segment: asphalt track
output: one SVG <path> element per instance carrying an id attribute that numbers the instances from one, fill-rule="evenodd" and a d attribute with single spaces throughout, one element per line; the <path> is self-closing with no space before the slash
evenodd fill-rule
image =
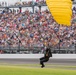
<path id="1" fill-rule="evenodd" d="M 0 64 L 10 64 L 14 65 L 19 64 L 19 65 L 24 64 L 39 64 L 39 59 L 0 59 Z M 65 65 L 72 66 L 76 66 L 76 59 L 50 59 L 49 61 L 44 64 L 55 65 Z"/>

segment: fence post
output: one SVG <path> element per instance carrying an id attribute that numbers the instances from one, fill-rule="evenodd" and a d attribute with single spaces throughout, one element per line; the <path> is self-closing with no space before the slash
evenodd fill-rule
<path id="1" fill-rule="evenodd" d="M 75 55 L 76 53 L 76 42 L 75 44 Z"/>

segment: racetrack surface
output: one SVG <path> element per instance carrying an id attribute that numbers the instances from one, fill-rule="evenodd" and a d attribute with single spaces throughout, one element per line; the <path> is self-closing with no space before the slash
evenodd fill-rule
<path id="1" fill-rule="evenodd" d="M 19 64 L 19 65 L 22 64 L 39 64 L 39 59 L 0 59 L 0 64 L 10 64 L 14 65 Z M 49 61 L 44 64 L 55 65 L 65 65 L 72 66 L 76 66 L 76 59 L 50 59 Z"/>
<path id="2" fill-rule="evenodd" d="M 11 66 L 19 66 L 28 67 L 37 68 L 41 68 L 40 62 L 39 59 L 0 59 L 0 65 Z M 76 70 L 76 59 L 52 59 L 52 58 L 47 62 L 43 64 L 45 64 L 45 68 L 54 68 L 58 69 L 58 68 L 62 69 L 66 69 L 70 70 L 68 69 L 72 70 Z"/>

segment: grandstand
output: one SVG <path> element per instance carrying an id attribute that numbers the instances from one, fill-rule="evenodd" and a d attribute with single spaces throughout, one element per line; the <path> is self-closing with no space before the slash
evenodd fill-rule
<path id="1" fill-rule="evenodd" d="M 55 53 L 76 53 L 76 10 L 75 1 L 73 2 L 74 4 L 72 10 L 73 10 L 72 23 L 71 27 L 59 26 L 54 20 L 52 16 L 47 8 L 46 9 L 42 11 L 43 6 L 44 7 L 47 7 L 45 1 L 46 0 L 43 0 L 39 2 L 34 1 L 36 2 L 28 1 L 30 2 L 17 2 L 12 5 L 10 5 L 6 2 L 0 4 L 0 10 L 1 8 L 0 17 L 0 53 L 43 53 L 44 47 L 45 46 L 49 43 L 52 49 L 52 52 Z M 22 11 L 23 8 L 29 8 L 24 11 L 24 10 Z M 29 9 L 30 7 L 32 10 L 31 12 Z M 39 9 L 36 9 L 37 8 Z"/>

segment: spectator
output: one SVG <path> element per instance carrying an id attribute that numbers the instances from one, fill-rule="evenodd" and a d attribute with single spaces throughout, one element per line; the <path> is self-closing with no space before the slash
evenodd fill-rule
<path id="1" fill-rule="evenodd" d="M 44 45 L 47 46 L 48 44 L 53 46 L 58 47 L 58 44 L 60 40 L 60 47 L 71 47 L 76 40 L 76 15 L 74 12 L 73 14 L 72 21 L 72 25 L 69 27 L 64 26 L 60 26 L 56 23 L 52 17 L 52 16 L 48 10 L 47 10 L 40 12 L 40 10 L 36 10 L 38 11 L 33 14 L 30 14 L 30 12 L 31 11 L 27 10 L 24 12 L 19 13 L 18 11 L 17 14 L 15 10 L 12 11 L 14 12 L 11 12 L 7 13 L 6 11 L 0 14 L 0 34 L 1 32 L 0 39 L 0 46 L 4 46 L 4 47 L 8 46 L 8 42 L 10 39 L 11 45 L 11 47 L 17 47 L 19 42 L 17 41 L 19 40 L 21 41 L 20 46 L 23 47 L 43 47 Z M 32 2 L 29 2 L 29 6 L 30 4 Z M 42 0 L 41 4 L 43 2 Z"/>

